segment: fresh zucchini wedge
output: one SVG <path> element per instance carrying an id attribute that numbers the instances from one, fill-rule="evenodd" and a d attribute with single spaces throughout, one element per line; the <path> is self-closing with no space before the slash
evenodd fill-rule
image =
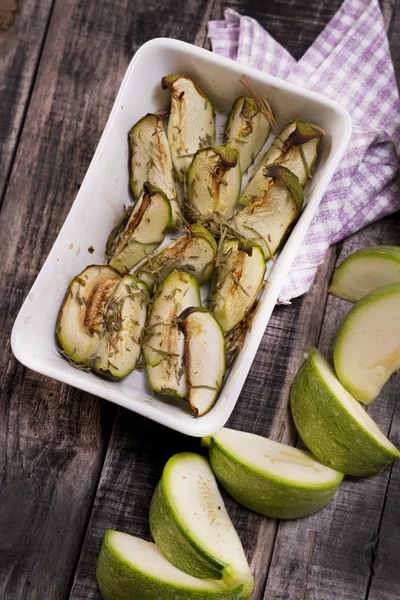
<path id="1" fill-rule="evenodd" d="M 240 96 L 235 102 L 228 117 L 224 133 L 224 143 L 225 145 L 238 150 L 239 154 L 241 173 L 244 174 L 253 162 L 269 136 L 271 128 L 267 120 L 257 106 L 256 102 L 252 98 Z"/>
<path id="2" fill-rule="evenodd" d="M 266 269 L 264 254 L 260 246 L 252 241 L 244 239 L 226 239 L 221 242 L 218 250 L 215 273 L 212 281 L 209 305 L 212 313 L 219 323 L 224 333 L 228 333 L 241 322 L 244 317 L 249 313 L 262 287 Z"/>
<path id="3" fill-rule="evenodd" d="M 163 78 L 161 84 L 163 89 L 171 90 L 171 112 L 168 127 L 168 140 L 171 150 L 172 160 L 178 180 L 183 183 L 188 170 L 193 156 L 200 148 L 213 145 L 215 138 L 215 118 L 212 104 L 195 82 L 188 77 L 178 74 L 172 74 Z"/>
<path id="4" fill-rule="evenodd" d="M 237 501 L 251 510 L 271 518 L 294 519 L 307 516 L 321 509 L 333 498 L 343 479 L 343 474 L 320 463 L 308 452 L 247 432 L 224 428 L 210 436 L 202 439 L 202 444 L 208 447 L 210 460 L 214 473 L 222 487 Z"/>
<path id="5" fill-rule="evenodd" d="M 311 175 L 317 159 L 321 140 L 324 134 L 323 130 L 311 124 L 299 121 L 294 121 L 285 127 L 279 136 L 277 136 L 272 146 L 264 156 L 256 172 L 240 197 L 239 204 L 245 206 L 249 205 L 253 201 L 261 195 L 263 195 L 273 183 L 273 179 L 269 177 L 265 177 L 264 172 L 265 167 L 272 164 L 278 164 L 287 168 L 297 176 L 302 186 L 305 186 Z"/>
<path id="6" fill-rule="evenodd" d="M 172 215 L 171 226 L 178 227 L 182 224 L 182 217 L 177 197 L 171 153 L 163 125 L 163 119 L 166 113 L 159 112 L 152 114 L 148 114 L 137 122 L 128 133 L 129 151 L 130 185 L 135 198 L 139 198 L 144 182 L 148 181 L 154 186 L 160 189 L 167 197 L 171 205 Z"/>
<path id="7" fill-rule="evenodd" d="M 169 600 L 243 600 L 241 584 L 232 590 L 223 581 L 195 578 L 173 566 L 155 544 L 125 533 L 107 529 L 97 562 L 96 577 L 103 600 L 152 600 L 156 599 Z"/>
<path id="8" fill-rule="evenodd" d="M 378 395 L 393 373 L 400 369 L 400 283 L 380 287 L 354 304 L 341 325 L 334 345 L 334 365 L 336 374 L 343 387 L 357 400 L 369 405 Z"/>
<path id="9" fill-rule="evenodd" d="M 141 350 L 140 340 L 147 314 L 148 287 L 142 282 L 129 275 L 123 278 L 113 269 L 107 266 L 89 266 L 71 282 L 59 313 L 57 328 L 57 336 L 63 351 L 72 364 L 86 370 L 92 370 L 113 378 L 123 378 L 135 369 Z"/>
<path id="10" fill-rule="evenodd" d="M 189 394 L 189 401 L 195 416 L 201 416 L 208 412 L 216 402 L 220 391 L 227 366 L 225 340 L 223 331 L 213 315 L 206 308 L 188 308 L 180 316 L 180 322 L 179 326 L 185 337 L 184 352 Z"/>
<path id="11" fill-rule="evenodd" d="M 153 298 L 152 308 L 146 329 L 146 333 L 143 343 L 143 357 L 146 364 L 146 370 L 149 384 L 154 391 L 167 395 L 171 395 L 186 398 L 189 392 L 184 361 L 184 336 L 178 325 L 177 319 L 186 308 L 201 306 L 199 286 L 195 278 L 187 272 L 173 271 L 167 278 L 163 280 L 157 288 Z"/>
<path id="12" fill-rule="evenodd" d="M 211 467 L 207 459 L 197 454 L 185 452 L 177 454 L 170 458 L 165 467 L 150 504 L 149 522 L 152 535 L 158 547 L 173 565 L 191 575 L 203 579 L 219 579 L 232 589 L 243 584 L 243 599 L 249 598 L 254 587 L 254 581 L 238 535 L 230 519 Z"/>
<path id="13" fill-rule="evenodd" d="M 383 286 L 395 283 L 400 283 L 400 246 L 374 246 L 361 249 L 353 253 L 349 256 L 335 269 L 332 281 L 328 291 L 331 294 L 344 299 L 350 302 L 356 302 L 365 296 Z"/>
<path id="14" fill-rule="evenodd" d="M 264 169 L 266 176 L 275 180 L 273 185 L 233 217 L 231 221 L 231 226 L 239 235 L 251 239 L 260 245 L 267 259 L 272 257 L 286 239 L 294 225 L 300 215 L 304 200 L 303 189 L 296 175 L 283 166 L 277 165 L 270 165 Z"/>
<path id="15" fill-rule="evenodd" d="M 206 220 L 212 217 L 215 212 L 229 218 L 232 214 L 240 193 L 241 183 L 241 175 L 238 160 L 238 150 L 223 146 L 215 146 L 199 150 L 195 155 L 187 175 L 187 190 L 184 205 L 185 215 L 189 221 L 193 222 L 201 220 Z"/>
<path id="16" fill-rule="evenodd" d="M 303 442 L 320 462 L 340 472 L 357 477 L 370 476 L 380 472 L 395 460 L 400 459 L 400 452 L 383 433 L 357 400 L 342 386 L 331 366 L 316 348 L 309 348 L 305 354 L 305 359 L 294 379 L 291 390 L 290 399 L 291 412 L 296 427 Z"/>
<path id="17" fill-rule="evenodd" d="M 211 234 L 200 224 L 197 223 L 187 227 L 185 234 L 177 239 L 172 241 L 163 248 L 154 252 L 135 267 L 135 273 L 137 277 L 147 283 L 150 289 L 165 278 L 174 270 L 178 270 L 190 272 L 197 280 L 200 285 L 211 278 L 214 271 L 214 267 L 217 249 L 217 243 Z"/>
<path id="18" fill-rule="evenodd" d="M 136 205 L 132 208 L 128 208 L 120 221 L 112 231 L 107 242 L 106 253 L 110 256 L 109 265 L 124 274 L 161 244 L 165 237 L 166 231 L 171 222 L 171 207 L 166 195 L 158 188 L 152 186 L 148 181 L 143 184 L 143 190 Z"/>

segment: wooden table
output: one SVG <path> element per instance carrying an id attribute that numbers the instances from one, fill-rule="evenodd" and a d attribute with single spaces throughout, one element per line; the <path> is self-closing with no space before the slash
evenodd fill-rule
<path id="1" fill-rule="evenodd" d="M 207 20 L 221 17 L 226 6 L 256 18 L 299 59 L 338 8 L 341 0 L 200 0 L 112 0 L 17 0 L 17 12 L 0 29 L 0 112 L 1 116 L 0 231 L 2 262 L 0 318 L 1 352 L 0 455 L 0 598 L 6 600 L 100 599 L 94 576 L 97 555 L 105 529 L 111 527 L 149 538 L 147 515 L 150 498 L 167 458 L 179 450 L 199 450 L 199 443 L 89 395 L 25 369 L 11 356 L 10 331 L 20 306 L 43 263 L 70 208 L 98 142 L 127 65 L 138 47 L 153 36 L 175 37 L 207 47 L 206 28 Z M 371 479 L 346 479 L 333 502 L 314 516 L 296 521 L 279 522 L 256 515 L 226 497 L 228 509 L 242 539 L 257 581 L 253 600 L 392 600 L 400 598 L 400 462 Z M 288 390 L 305 348 L 314 343 L 329 357 L 338 325 L 349 305 L 326 294 L 328 282 L 335 264 L 357 248 L 373 244 L 399 244 L 400 221 L 395 215 L 371 226 L 330 250 L 311 291 L 288 306 L 276 308 L 229 425 L 294 444 L 297 438 L 288 411 Z M 369 412 L 396 445 L 400 446 L 400 376 L 394 376 Z M 398 75 L 400 71 L 400 2 L 385 0 L 382 5 Z M 0 6 L 14 6 L 13 0 L 1 0 Z"/>

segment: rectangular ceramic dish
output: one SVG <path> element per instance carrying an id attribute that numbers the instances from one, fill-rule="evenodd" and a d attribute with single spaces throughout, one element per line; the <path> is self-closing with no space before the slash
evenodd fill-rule
<path id="1" fill-rule="evenodd" d="M 209 435 L 223 426 L 233 410 L 288 272 L 325 191 L 350 139 L 352 126 L 349 113 L 337 103 L 317 94 L 216 55 L 190 44 L 170 39 L 155 39 L 145 44 L 137 51 L 128 68 L 101 139 L 71 210 L 49 255 L 19 313 L 12 332 L 12 349 L 18 360 L 31 369 L 96 395 L 186 434 L 194 436 Z M 121 215 L 123 204 L 129 205 L 128 158 L 127 132 L 137 120 L 147 113 L 169 108 L 170 94 L 161 90 L 160 79 L 169 73 L 182 73 L 193 77 L 216 107 L 228 113 L 236 97 L 245 94 L 239 80 L 244 74 L 258 93 L 268 99 L 276 117 L 278 129 L 294 119 L 314 122 L 328 132 L 323 139 L 317 171 L 306 189 L 306 207 L 273 268 L 268 271 L 269 284 L 263 295 L 250 333 L 226 380 L 218 402 L 207 415 L 195 420 L 184 401 L 156 397 L 147 386 L 144 373 L 136 371 L 120 382 L 107 381 L 93 374 L 75 370 L 58 353 L 55 342 L 55 325 L 60 305 L 71 279 L 88 265 L 103 263 L 105 244 L 111 228 Z M 88 251 L 89 247 L 95 248 L 91 255 Z"/>

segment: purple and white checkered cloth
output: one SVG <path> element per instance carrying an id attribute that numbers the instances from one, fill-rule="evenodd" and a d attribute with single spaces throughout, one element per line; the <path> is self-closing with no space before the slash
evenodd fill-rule
<path id="1" fill-rule="evenodd" d="M 400 147 L 400 102 L 387 38 L 378 0 L 345 0 L 338 12 L 313 44 L 298 62 L 252 18 L 242 16 L 230 9 L 225 11 L 225 20 L 209 22 L 209 31 L 213 52 L 328 96 L 338 101 L 347 108 L 353 118 L 353 134 L 347 153 L 339 166 L 315 216 L 298 254 L 280 297 L 280 302 L 286 303 L 309 290 L 319 266 L 324 260 L 328 247 L 368 224 L 400 209 L 400 190 L 397 176 Z"/>

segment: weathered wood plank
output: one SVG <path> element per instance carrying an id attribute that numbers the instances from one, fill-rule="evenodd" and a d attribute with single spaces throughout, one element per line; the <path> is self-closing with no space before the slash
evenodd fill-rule
<path id="1" fill-rule="evenodd" d="M 35 77 L 37 67 L 53 4 L 53 0 L 24 0 L 15 4 L 11 2 L 0 5 L 5 8 L 3 14 L 3 20 L 0 24 L 0 163 L 0 206 L 2 201 L 8 177 L 10 172 L 32 87 Z M 16 10 L 6 10 L 7 6 Z"/>
<path id="2" fill-rule="evenodd" d="M 95 581 L 95 563 L 106 527 L 119 529 L 150 539 L 147 521 L 148 508 L 155 485 L 168 458 L 176 452 L 186 450 L 201 451 L 199 442 L 172 432 L 167 432 L 158 426 L 121 410 L 119 413 L 102 474 L 70 600 L 86 599 L 93 600 L 100 598 Z M 327 262 L 321 270 L 313 289 L 307 296 L 297 300 L 289 307 L 278 307 L 274 313 L 236 408 L 229 423 L 233 427 L 255 432 L 285 442 L 294 442 L 295 434 L 287 409 L 287 399 L 290 385 L 304 348 L 317 342 L 324 312 L 327 293 L 327 282 L 335 261 L 335 250 L 331 250 Z M 256 577 L 256 588 L 252 597 L 257 600 L 263 597 L 266 577 L 277 526 L 276 522 L 247 511 L 225 495 L 228 510 L 241 537 Z M 236 3 L 231 6 L 243 14 L 247 12 L 253 17 L 257 11 L 258 18 L 269 27 L 273 21 L 262 12 L 263 3 Z M 305 50 L 322 28 L 338 6 L 331 6 L 326 12 L 324 21 L 314 21 L 314 29 L 303 40 Z M 274 4 L 279 21 L 285 21 L 286 8 Z M 214 5 L 213 18 L 220 18 L 222 14 L 222 2 Z M 200 29 L 197 39 L 204 40 L 204 29 Z M 295 22 L 295 14 L 288 15 L 289 23 Z"/>
<path id="3" fill-rule="evenodd" d="M 400 466 L 397 462 L 392 465 L 385 496 L 380 526 L 373 550 L 373 557 L 374 561 L 371 568 L 371 580 L 366 600 L 397 600 L 400 596 L 400 558 L 398 548 L 398 541 L 400 537 L 400 522 L 399 499 L 400 477 Z M 400 79 L 400 3 L 393 0 L 387 0 L 395 9 L 389 29 L 389 38 L 392 56 L 399 85 Z M 400 402 L 397 400 L 393 415 L 390 432 L 390 439 L 396 446 L 400 448 Z M 394 386 L 398 398 L 400 390 L 400 375 L 398 374 L 388 383 L 390 387 Z M 400 216 L 398 213 L 396 220 L 397 239 L 395 243 L 399 246 L 400 240 Z"/>
<path id="4" fill-rule="evenodd" d="M 374 477 L 363 479 L 346 478 L 334 500 L 323 510 L 308 518 L 280 523 L 264 597 L 266 599 L 316 600 L 363 599 L 368 589 L 381 516 L 390 469 Z M 399 240 L 400 224 L 397 215 L 385 219 L 348 238 L 343 244 L 339 257 L 340 262 L 350 253 L 363 246 L 383 244 L 395 244 Z M 318 347 L 330 359 L 335 337 L 341 322 L 350 307 L 349 303 L 333 297 L 329 297 Z M 379 399 L 367 410 L 385 433 L 389 432 L 400 387 L 400 381 L 398 377 L 390 381 Z"/>
<path id="5" fill-rule="evenodd" d="M 9 340 L 12 323 L 65 218 L 86 170 L 103 129 L 121 80 L 134 50 L 151 37 L 167 35 L 192 40 L 202 19 L 202 6 L 193 0 L 182 7 L 173 1 L 132 3 L 127 0 L 106 3 L 57 0 L 55 5 L 30 103 L 0 217 L 0 244 L 2 251 L 0 330 L 2 352 L 0 358 L 1 404 L 0 409 L 0 470 L 2 482 L 0 490 L 0 598 L 66 598 L 68 594 L 115 414 L 114 406 L 23 369 L 11 355 Z M 6 106 L 1 104 L 3 119 Z"/>
<path id="6" fill-rule="evenodd" d="M 399 547 L 398 543 L 400 535 L 399 492 L 400 484 L 400 466 L 398 461 L 392 465 L 384 499 L 382 519 L 376 537 L 372 552 L 373 562 L 371 566 L 371 583 L 366 600 L 397 600 L 400 596 L 400 566 Z M 387 385 L 394 388 L 393 393 L 397 397 L 390 432 L 390 439 L 396 446 L 400 448 L 400 404 L 398 400 L 400 386 L 398 380 L 400 375 L 397 375 L 397 386 L 394 380 Z"/>
<path id="7" fill-rule="evenodd" d="M 289 0 L 283 3 L 279 0 L 273 0 L 266 2 L 255 2 L 251 0 L 232 0 L 222 2 L 224 8 L 231 8 L 256 19 L 298 60 L 304 53 L 329 21 L 341 4 L 339 0 L 331 2 L 315 0 Z"/>

